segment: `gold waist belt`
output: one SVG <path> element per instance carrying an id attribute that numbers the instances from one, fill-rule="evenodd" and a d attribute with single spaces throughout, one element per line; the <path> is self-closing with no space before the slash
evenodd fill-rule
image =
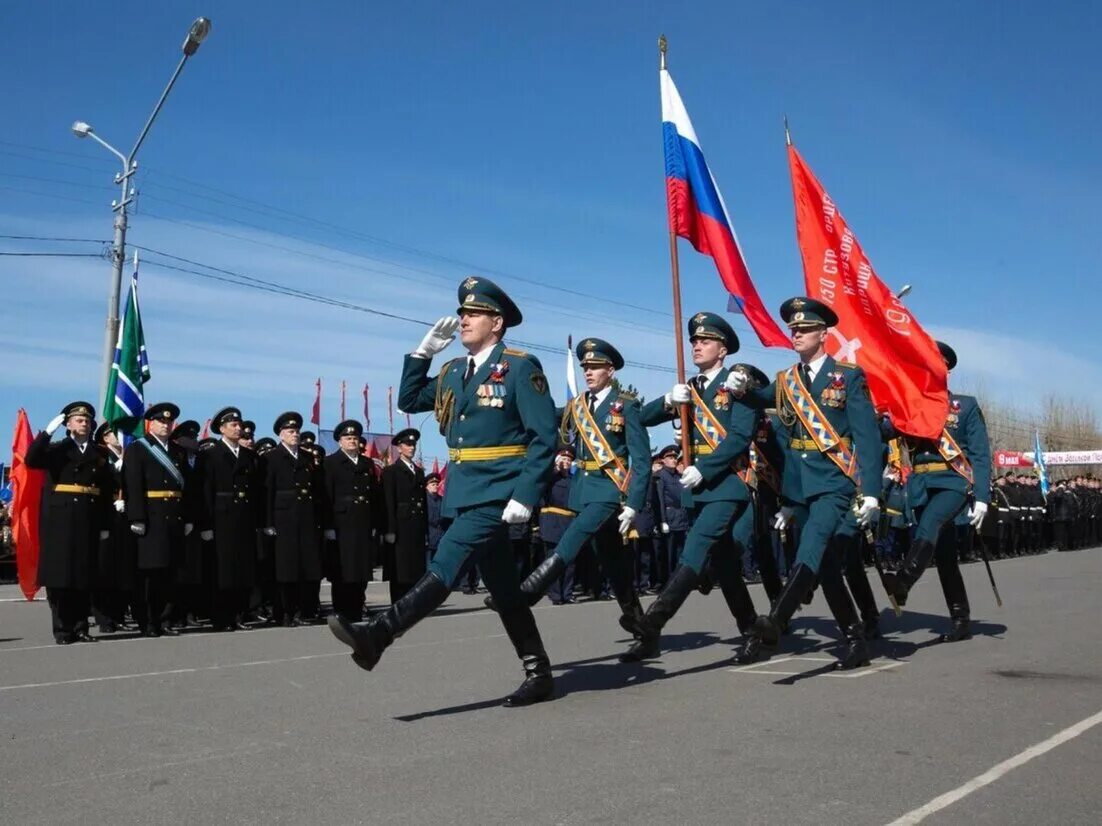
<path id="1" fill-rule="evenodd" d="M 521 457 L 526 455 L 527 447 L 523 445 L 510 445 L 506 446 L 464 448 L 448 448 L 449 461 L 459 462 L 466 461 L 490 461 L 503 458 Z"/>
<path id="2" fill-rule="evenodd" d="M 100 494 L 100 489 L 97 487 L 73 484 L 57 484 L 53 490 L 57 493 L 67 493 L 97 496 Z"/>
<path id="3" fill-rule="evenodd" d="M 913 467 L 913 472 L 922 474 L 920 473 L 940 472 L 949 470 L 950 466 L 944 462 L 932 462 L 928 463 L 918 464 Z"/>
<path id="4" fill-rule="evenodd" d="M 182 491 L 170 490 L 154 490 L 146 492 L 146 498 L 151 499 L 178 499 L 182 498 Z"/>
<path id="5" fill-rule="evenodd" d="M 790 448 L 797 450 L 801 450 L 805 451 L 812 450 L 819 450 L 818 444 L 812 439 L 808 439 L 792 438 L 789 444 Z M 850 446 L 850 438 L 843 438 L 839 441 L 848 449 Z"/>
<path id="6" fill-rule="evenodd" d="M 563 508 L 551 506 L 543 507 L 540 512 L 543 514 L 553 514 L 572 517 L 576 515 L 573 511 Z"/>

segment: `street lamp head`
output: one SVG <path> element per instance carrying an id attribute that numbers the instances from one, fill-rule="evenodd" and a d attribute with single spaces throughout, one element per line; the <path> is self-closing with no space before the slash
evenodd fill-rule
<path id="1" fill-rule="evenodd" d="M 93 129 L 91 125 L 81 121 L 75 121 L 71 127 L 72 132 L 79 138 L 84 138 L 93 133 Z"/>
<path id="2" fill-rule="evenodd" d="M 204 17 L 199 17 L 193 23 L 190 28 L 182 47 L 183 53 L 187 56 L 193 55 L 198 49 L 200 45 L 210 32 L 211 27 L 211 23 L 209 19 Z"/>
<path id="3" fill-rule="evenodd" d="M 908 294 L 912 289 L 912 284 L 906 284 L 902 286 L 897 294 L 897 298 L 902 298 Z"/>

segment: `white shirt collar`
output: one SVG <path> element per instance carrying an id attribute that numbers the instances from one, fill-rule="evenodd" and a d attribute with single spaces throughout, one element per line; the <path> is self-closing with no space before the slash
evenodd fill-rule
<path id="1" fill-rule="evenodd" d="M 296 461 L 299 457 L 299 453 L 297 451 L 293 451 L 284 443 L 280 441 L 280 445 L 286 450 Z"/>
<path id="2" fill-rule="evenodd" d="M 611 384 L 601 390 L 596 392 L 595 399 L 594 408 L 599 407 L 612 390 Z"/>
<path id="3" fill-rule="evenodd" d="M 341 452 L 355 465 L 358 464 L 359 458 L 360 458 L 359 454 L 353 454 L 351 455 L 346 452 L 342 450 Z"/>
<path id="4" fill-rule="evenodd" d="M 473 354 L 468 353 L 468 360 L 473 356 L 475 367 L 475 371 L 478 371 L 490 356 L 493 350 L 499 342 L 495 342 L 477 353 Z"/>
<path id="5" fill-rule="evenodd" d="M 151 433 L 148 435 L 157 443 L 168 453 L 168 444 L 164 441 L 154 435 Z"/>
<path id="6" fill-rule="evenodd" d="M 230 450 L 232 454 L 236 457 L 238 456 L 240 447 L 232 443 L 224 437 L 222 439 L 223 444 Z"/>
<path id="7" fill-rule="evenodd" d="M 808 363 L 808 372 L 810 381 L 814 381 L 822 367 L 828 355 L 824 353 L 824 354 Z"/>
<path id="8" fill-rule="evenodd" d="M 414 464 L 411 460 L 408 460 L 403 457 L 399 457 L 402 462 L 411 472 L 416 473 L 416 468 Z"/>
<path id="9" fill-rule="evenodd" d="M 723 369 L 724 365 L 720 362 L 717 366 L 708 371 L 698 374 L 705 377 L 704 389 L 707 389 L 718 374 Z"/>
<path id="10" fill-rule="evenodd" d="M 87 441 L 81 442 L 73 438 L 73 442 L 78 448 L 82 454 L 86 451 L 89 442 Z"/>

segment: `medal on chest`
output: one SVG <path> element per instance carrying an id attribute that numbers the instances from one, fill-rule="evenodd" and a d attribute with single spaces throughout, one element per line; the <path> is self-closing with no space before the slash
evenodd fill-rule
<path id="1" fill-rule="evenodd" d="M 826 388 L 821 392 L 821 401 L 827 406 L 839 409 L 845 407 L 846 395 L 845 378 L 843 373 L 839 372 L 832 372 L 828 374 L 829 382 Z"/>
<path id="2" fill-rule="evenodd" d="M 610 432 L 618 433 L 624 431 L 624 418 L 623 413 L 624 405 L 621 400 L 616 400 L 610 407 L 609 413 L 605 421 L 606 429 Z"/>
<path id="3" fill-rule="evenodd" d="M 947 417 L 946 426 L 949 427 L 956 428 L 959 423 L 959 416 L 961 408 L 960 402 L 956 399 L 952 399 L 950 403 L 950 412 Z"/>
<path id="4" fill-rule="evenodd" d="M 506 397 L 505 378 L 509 368 L 508 361 L 490 364 L 490 375 L 488 381 L 478 387 L 477 394 L 479 406 L 500 408 L 504 406 L 504 401 Z"/>
<path id="5" fill-rule="evenodd" d="M 730 406 L 730 394 L 728 388 L 724 385 L 719 388 L 715 394 L 713 400 L 713 405 L 716 410 L 727 410 Z"/>

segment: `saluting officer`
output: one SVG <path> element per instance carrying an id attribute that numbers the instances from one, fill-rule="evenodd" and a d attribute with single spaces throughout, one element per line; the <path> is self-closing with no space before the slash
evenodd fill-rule
<path id="1" fill-rule="evenodd" d="M 185 537 L 193 530 L 192 501 L 185 502 L 185 473 L 187 461 L 184 451 L 168 442 L 169 436 L 180 411 L 175 404 L 163 402 L 151 406 L 145 413 L 148 433 L 130 444 L 124 452 L 123 470 L 126 493 L 126 513 L 131 532 L 137 537 L 138 597 L 143 605 L 144 635 L 154 637 L 180 633 L 164 622 L 172 585 L 173 568 L 182 560 Z"/>
<path id="2" fill-rule="evenodd" d="M 948 417 L 939 440 L 908 439 L 911 445 L 912 471 L 908 480 L 907 495 L 918 521 L 912 546 L 900 570 L 888 576 L 888 585 L 900 606 L 906 603 L 909 592 L 931 561 L 935 561 L 951 620 L 951 631 L 942 638 L 949 642 L 970 639 L 970 610 L 954 541 L 953 520 L 966 509 L 972 527 L 979 529 L 985 517 L 990 497 L 991 452 L 984 416 L 975 398 L 950 392 Z M 957 354 L 948 344 L 937 342 L 949 371 L 957 365 Z"/>
<path id="3" fill-rule="evenodd" d="M 436 323 L 404 365 L 399 397 L 400 408 L 412 413 L 434 410 L 449 447 L 449 467 L 444 506 L 445 514 L 454 517 L 425 576 L 389 610 L 364 623 L 350 624 L 337 617 L 329 618 L 332 633 L 354 649 L 353 659 L 369 671 L 392 641 L 443 603 L 468 559 L 474 558 L 496 603 L 502 622 L 524 667 L 526 680 L 504 703 L 513 707 L 550 699 L 554 690 L 550 665 L 531 610 L 519 587 L 509 548 L 507 525 L 528 522 L 550 477 L 556 441 L 555 414 L 546 379 L 537 360 L 522 351 L 508 349 L 502 341 L 506 329 L 521 324 L 521 312 L 503 290 L 488 279 L 471 276 L 459 285 L 460 319 L 444 318 Z M 458 329 L 468 354 L 445 364 L 436 378 L 429 378 L 430 359 L 450 345 Z"/>
<path id="4" fill-rule="evenodd" d="M 783 483 L 783 498 L 794 504 L 782 506 L 774 526 L 783 531 L 794 518 L 800 528 L 799 544 L 790 577 L 768 616 L 760 616 L 755 624 L 755 635 L 765 644 L 774 647 L 801 601 L 812 593 L 817 576 L 831 611 L 842 630 L 846 643 L 839 666 L 848 669 L 869 663 L 864 626 L 842 579 L 841 562 L 829 544 L 853 506 L 859 527 L 867 526 L 879 509 L 883 456 L 880 431 L 863 370 L 855 365 L 837 361 L 824 350 L 829 328 L 837 324 L 837 316 L 827 304 L 800 295 L 783 303 L 779 312 L 790 328 L 799 363 L 779 373 L 773 383 L 763 389 L 750 389 L 744 376 L 735 373 L 727 382 L 732 392 L 763 408 L 775 405 L 778 416 L 791 435 Z"/>
<path id="5" fill-rule="evenodd" d="M 66 405 L 28 447 L 25 457 L 27 467 L 45 471 L 45 485 L 42 493 L 38 583 L 46 588 L 51 611 L 54 639 L 59 644 L 93 640 L 88 633 L 90 570 L 100 541 L 108 538 L 111 521 L 111 485 L 110 458 L 106 451 L 90 443 L 96 410 L 88 402 L 78 401 Z M 69 433 L 65 439 L 51 445 L 51 436 L 64 423 Z"/>
<path id="6" fill-rule="evenodd" d="M 215 630 L 235 630 L 245 628 L 240 619 L 247 606 L 249 592 L 255 581 L 256 571 L 258 514 L 262 512 L 262 480 L 256 453 L 240 445 L 242 426 L 241 411 L 235 407 L 226 407 L 216 413 L 211 421 L 221 437 L 200 453 L 198 465 L 203 483 L 203 526 L 201 536 L 204 541 L 213 542 L 215 552 L 217 596 L 212 618 Z"/>
<path id="7" fill-rule="evenodd" d="M 303 419 L 297 412 L 285 412 L 275 420 L 273 428 L 280 440 L 280 445 L 265 457 L 266 515 L 264 533 L 274 538 L 275 576 L 281 590 L 284 626 L 301 625 L 303 611 L 310 609 L 321 578 L 320 534 L 321 528 L 321 499 L 324 489 L 321 471 L 312 454 L 300 449 L 298 438 Z"/>
<path id="8" fill-rule="evenodd" d="M 387 524 L 385 538 L 393 558 L 389 584 L 391 601 L 396 602 L 425 575 L 428 522 L 424 470 L 413 462 L 420 435 L 419 430 L 408 428 L 396 434 L 393 440 L 399 455 L 397 460 L 382 471 L 382 485 L 387 517 Z"/>
<path id="9" fill-rule="evenodd" d="M 330 578 L 334 611 L 351 621 L 361 621 L 363 614 L 367 582 L 373 577 L 373 537 L 381 510 L 373 462 L 361 454 L 359 442 L 364 427 L 356 420 L 346 420 L 337 425 L 334 433 L 341 449 L 324 460 L 324 477 L 329 511 L 325 533 L 331 555 Z"/>

